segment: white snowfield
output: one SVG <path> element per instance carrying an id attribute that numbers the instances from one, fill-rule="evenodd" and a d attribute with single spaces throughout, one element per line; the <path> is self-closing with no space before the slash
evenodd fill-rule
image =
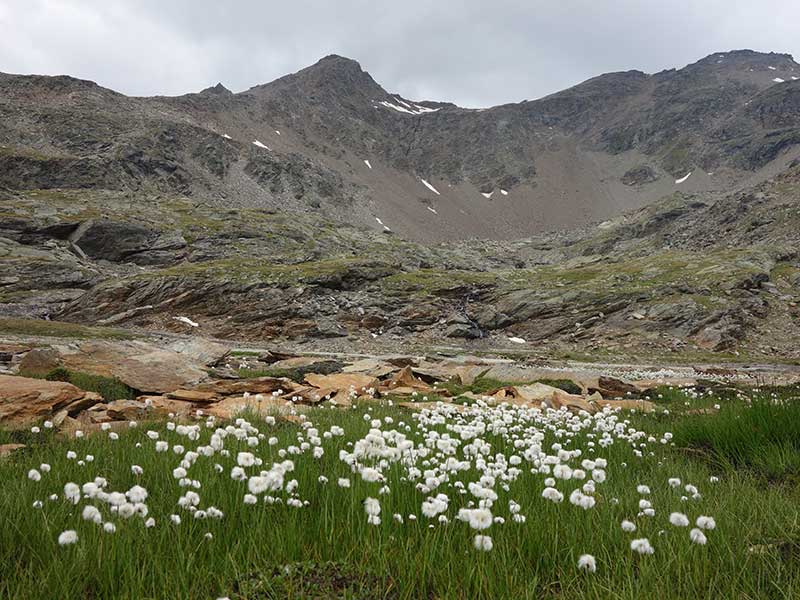
<path id="1" fill-rule="evenodd" d="M 503 196 L 507 196 L 508 195 L 508 191 L 503 189 L 501 189 L 500 192 Z"/>
<path id="2" fill-rule="evenodd" d="M 674 183 L 679 184 L 684 183 L 689 178 L 692 173 L 693 172 L 689 172 L 683 177 L 674 181 L 676 182 Z"/>
<path id="3" fill-rule="evenodd" d="M 491 199 L 492 195 L 493 195 L 494 191 L 486 193 L 482 192 L 481 193 L 485 198 L 490 199 Z"/>
<path id="4" fill-rule="evenodd" d="M 510 337 L 507 339 L 511 342 L 518 344 L 525 344 L 526 340 L 522 338 L 518 337 Z"/>
<path id="5" fill-rule="evenodd" d="M 419 115 L 429 113 L 437 112 L 440 108 L 431 108 L 415 104 L 409 104 L 398 98 L 395 100 L 399 103 L 397 104 L 387 101 L 379 101 L 378 104 L 402 113 L 414 115 Z"/>
<path id="6" fill-rule="evenodd" d="M 275 132 L 277 135 L 281 135 L 281 132 L 279 130 L 275 130 Z"/>
<path id="7" fill-rule="evenodd" d="M 781 78 L 777 77 L 775 78 L 773 78 L 772 81 L 776 83 L 781 83 L 785 82 L 785 80 Z"/>
<path id="8" fill-rule="evenodd" d="M 271 151 L 271 148 L 270 148 L 258 140 L 256 140 L 252 142 L 255 146 Z"/>
<path id="9" fill-rule="evenodd" d="M 378 223 L 379 224 L 383 226 L 384 226 L 384 224 L 380 218 L 376 217 L 375 218 Z"/>
<path id="10" fill-rule="evenodd" d="M 230 135 L 226 134 L 222 134 L 222 137 L 226 139 L 232 139 Z"/>
<path id="11" fill-rule="evenodd" d="M 421 181 L 427 188 L 433 192 L 438 195 L 440 195 L 440 194 L 436 188 L 427 181 L 425 179 L 421 179 Z"/>
<path id="12" fill-rule="evenodd" d="M 365 161 L 363 161 L 368 168 L 371 169 L 372 169 L 372 167 L 370 161 L 366 159 L 363 160 Z"/>
<path id="13" fill-rule="evenodd" d="M 772 66 L 768 66 L 768 69 L 771 70 L 777 70 L 776 67 Z"/>
<path id="14" fill-rule="evenodd" d="M 429 211 L 433 213 L 438 215 L 438 212 L 433 208 L 429 206 L 427 207 L 426 207 Z"/>
<path id="15" fill-rule="evenodd" d="M 798 77 L 794 76 L 791 76 L 791 79 L 794 80 L 798 80 Z"/>
<path id="16" fill-rule="evenodd" d="M 198 327 L 199 323 L 193 321 L 189 318 L 184 316 L 180 316 L 176 317 L 173 317 L 173 319 L 188 325 L 192 327 Z"/>

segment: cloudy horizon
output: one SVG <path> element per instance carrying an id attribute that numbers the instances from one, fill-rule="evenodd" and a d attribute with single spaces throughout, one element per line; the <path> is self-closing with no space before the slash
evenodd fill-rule
<path id="1" fill-rule="evenodd" d="M 308 66 L 329 53 L 356 59 L 386 90 L 417 100 L 452 101 L 462 106 L 481 107 L 542 97 L 605 72 L 635 69 L 651 73 L 684 66 L 712 53 L 744 48 L 800 55 L 800 3 L 787 1 L 749 2 L 712 0 L 700 3 L 683 0 L 670 3 L 621 0 L 604 4 L 582 0 L 561 3 L 496 1 L 489 7 L 479 1 L 425 3 L 414 0 L 401 5 L 349 0 L 334 3 L 299 1 L 287 6 L 247 0 L 225 5 L 204 0 L 173 0 L 167 5 L 156 0 L 4 0 L 0 5 L 0 72 L 76 76 L 129 95 L 176 95 L 197 91 L 220 82 L 236 93 Z"/>

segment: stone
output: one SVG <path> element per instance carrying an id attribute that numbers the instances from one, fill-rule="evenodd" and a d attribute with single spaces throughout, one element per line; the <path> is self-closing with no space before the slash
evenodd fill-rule
<path id="1" fill-rule="evenodd" d="M 62 365 L 70 370 L 117 378 L 130 387 L 141 392 L 166 393 L 204 381 L 208 376 L 203 367 L 221 358 L 227 351 L 227 347 L 213 342 L 203 343 L 181 342 L 172 346 L 178 350 L 158 346 L 137 340 L 120 342 L 100 341 L 86 341 L 73 345 L 57 347 Z"/>
<path id="2" fill-rule="evenodd" d="M 96 394 L 82 390 L 70 383 L 5 375 L 0 375 L 0 425 L 10 428 L 24 428 L 42 420 L 50 418 L 63 409 L 74 414 L 99 402 L 103 399 Z"/>
<path id="3" fill-rule="evenodd" d="M 307 373 L 304 380 L 310 385 L 319 389 L 334 389 L 347 395 L 353 390 L 359 395 L 370 388 L 377 388 L 379 384 L 377 379 L 368 375 L 353 373 L 343 373 L 324 375 L 313 373 Z"/>
<path id="4" fill-rule="evenodd" d="M 194 390 L 216 394 L 220 396 L 238 395 L 242 395 L 246 392 L 252 394 L 268 394 L 280 390 L 284 392 L 294 389 L 298 384 L 286 378 L 262 377 L 261 378 L 230 380 L 218 380 L 202 383 L 194 387 Z"/>
<path id="5" fill-rule="evenodd" d="M 406 388 L 425 393 L 431 392 L 432 388 L 426 383 L 420 379 L 415 377 L 411 366 L 407 366 L 395 373 L 388 379 L 383 382 L 381 387 L 390 390 L 395 390 L 399 388 Z"/>
<path id="6" fill-rule="evenodd" d="M 59 352 L 51 348 L 35 348 L 25 354 L 19 364 L 19 373 L 26 375 L 45 375 L 61 365 L 61 358 Z"/>
<path id="7" fill-rule="evenodd" d="M 7 444 L 0 444 L 0 458 L 5 458 L 13 453 L 26 447 L 26 445 L 17 443 L 11 443 Z"/>
<path id="8" fill-rule="evenodd" d="M 253 395 L 246 398 L 242 396 L 235 396 L 226 398 L 203 409 L 203 414 L 213 416 L 220 419 L 229 420 L 246 411 L 262 416 L 266 416 L 270 414 L 289 414 L 293 412 L 303 412 L 307 407 L 295 405 L 286 399 L 269 396 L 257 401 Z"/>
<path id="9" fill-rule="evenodd" d="M 166 394 L 167 398 L 175 400 L 197 403 L 208 403 L 215 402 L 221 399 L 219 395 L 213 392 L 194 390 L 188 390 L 180 389 Z"/>
<path id="10" fill-rule="evenodd" d="M 586 398 L 582 396 L 570 394 L 557 389 L 550 398 L 543 402 L 542 406 L 558 410 L 563 407 L 567 408 L 570 412 L 577 413 L 583 411 L 592 414 L 597 413 L 597 408 L 589 401 L 591 398 Z"/>

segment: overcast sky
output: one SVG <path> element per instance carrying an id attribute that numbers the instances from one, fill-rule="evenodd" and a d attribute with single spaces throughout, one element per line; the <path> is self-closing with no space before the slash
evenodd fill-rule
<path id="1" fill-rule="evenodd" d="M 386 89 L 409 98 L 453 101 L 463 106 L 477 107 L 540 97 L 604 72 L 633 69 L 649 72 L 683 66 L 713 52 L 741 48 L 792 53 L 800 59 L 800 0 L 516 0 L 453 1 L 263 0 L 0 0 L 0 71 L 16 73 L 67 74 L 88 79 L 130 95 L 183 94 L 220 82 L 237 92 L 311 64 L 331 52 L 356 59 Z"/>

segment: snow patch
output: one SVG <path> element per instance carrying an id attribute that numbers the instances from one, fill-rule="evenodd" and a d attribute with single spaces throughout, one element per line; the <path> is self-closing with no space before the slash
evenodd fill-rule
<path id="1" fill-rule="evenodd" d="M 675 180 L 676 185 L 677 184 L 681 184 L 685 182 L 690 176 L 692 173 L 693 172 L 689 172 L 683 177 L 679 179 Z"/>
<path id="2" fill-rule="evenodd" d="M 502 195 L 507 196 L 509 192 L 507 190 L 501 189 L 500 192 Z"/>
<path id="3" fill-rule="evenodd" d="M 781 78 L 777 77 L 775 78 L 773 78 L 772 81 L 776 83 L 781 83 L 785 82 L 785 80 Z"/>
<path id="4" fill-rule="evenodd" d="M 387 101 L 379 101 L 378 104 L 402 113 L 414 115 L 418 115 L 436 112 L 441 108 L 431 108 L 416 104 L 406 102 L 399 98 L 394 98 L 398 104 Z"/>
<path id="5" fill-rule="evenodd" d="M 368 168 L 371 169 L 372 169 L 372 167 L 370 161 L 366 159 L 363 160 L 365 161 L 363 161 Z"/>
<path id="6" fill-rule="evenodd" d="M 510 337 L 507 339 L 511 342 L 518 344 L 525 344 L 526 340 L 522 338 L 518 337 Z"/>
<path id="7" fill-rule="evenodd" d="M 198 327 L 199 323 L 193 321 L 189 318 L 184 316 L 180 316 L 176 317 L 173 317 L 173 319 L 188 325 L 192 327 Z"/>
<path id="8" fill-rule="evenodd" d="M 488 199 L 491 199 L 492 195 L 493 195 L 494 191 L 487 193 L 481 192 L 481 195 Z"/>
<path id="9" fill-rule="evenodd" d="M 232 139 L 230 135 L 226 134 L 222 134 L 222 137 L 226 139 Z"/>
<path id="10" fill-rule="evenodd" d="M 378 223 L 379 224 L 383 226 L 384 226 L 384 224 L 380 218 L 376 217 L 375 218 Z"/>
<path id="11" fill-rule="evenodd" d="M 427 188 L 433 192 L 438 195 L 440 195 L 440 194 L 436 188 L 427 181 L 425 179 L 421 179 L 421 181 Z"/>
<path id="12" fill-rule="evenodd" d="M 777 70 L 776 67 L 772 66 L 768 66 L 769 71 L 770 70 L 774 70 L 773 71 Z"/>
<path id="13" fill-rule="evenodd" d="M 429 206 L 427 207 L 426 207 L 429 211 L 433 213 L 438 215 L 438 212 L 433 208 Z"/>
<path id="14" fill-rule="evenodd" d="M 277 135 L 281 135 L 281 132 L 279 130 L 275 130 L 275 132 Z"/>
<path id="15" fill-rule="evenodd" d="M 791 79 L 794 80 L 798 80 L 798 77 L 794 76 L 791 76 Z"/>
<path id="16" fill-rule="evenodd" d="M 258 140 L 256 140 L 252 142 L 255 146 L 271 151 L 271 148 L 270 148 Z"/>

